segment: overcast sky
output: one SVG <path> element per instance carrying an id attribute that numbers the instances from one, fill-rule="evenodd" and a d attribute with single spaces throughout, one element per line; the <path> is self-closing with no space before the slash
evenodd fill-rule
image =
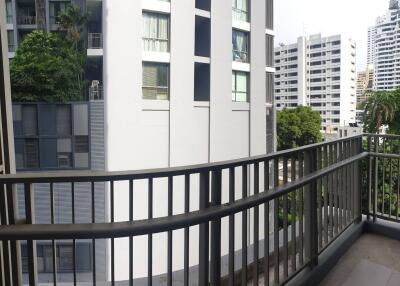
<path id="1" fill-rule="evenodd" d="M 376 17 L 383 15 L 387 9 L 389 4 L 389 0 L 275 0 L 275 20 L 276 46 L 280 43 L 290 44 L 296 41 L 297 37 L 303 34 L 309 34 L 322 33 L 323 37 L 341 33 L 346 33 L 347 36 L 353 38 L 357 44 L 357 67 L 359 70 L 364 69 L 366 64 L 367 48 L 367 35 L 368 27 L 374 24 Z"/>

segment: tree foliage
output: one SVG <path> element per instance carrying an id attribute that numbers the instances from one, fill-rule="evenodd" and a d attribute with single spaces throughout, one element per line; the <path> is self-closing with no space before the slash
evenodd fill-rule
<path id="1" fill-rule="evenodd" d="M 309 107 L 300 106 L 295 109 L 285 109 L 277 112 L 277 133 L 278 149 L 281 150 L 289 149 L 315 143 L 322 141 L 322 135 L 320 131 L 322 119 L 319 113 L 313 110 Z"/>
<path id="2" fill-rule="evenodd" d="M 85 58 L 82 53 L 76 50 L 64 39 L 54 33 L 48 33 L 41 31 L 34 31 L 26 36 L 18 48 L 15 56 L 10 63 L 10 67 L 13 101 L 22 102 L 61 102 L 82 100 L 81 92 L 85 83 L 81 80 L 84 70 L 84 66 Z"/>
<path id="3" fill-rule="evenodd" d="M 383 125 L 391 125 L 395 119 L 396 113 L 398 110 L 396 99 L 395 92 L 391 91 L 378 91 L 369 93 L 368 98 L 365 105 L 365 114 L 364 127 L 366 132 L 373 133 L 377 133 Z"/>

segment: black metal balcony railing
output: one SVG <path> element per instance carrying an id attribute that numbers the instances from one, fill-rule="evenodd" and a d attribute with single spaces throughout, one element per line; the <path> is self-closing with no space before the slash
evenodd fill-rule
<path id="1" fill-rule="evenodd" d="M 241 160 L 166 169 L 117 172 L 88 172 L 21 174 L 0 176 L 0 182 L 3 187 L 0 199 L 1 223 L 0 227 L 2 275 L 5 285 L 20 285 L 22 279 L 19 247 L 20 241 L 27 241 L 27 252 L 29 285 L 38 285 L 36 250 L 35 244 L 37 240 L 52 241 L 54 264 L 56 260 L 56 240 L 73 240 L 73 285 L 77 283 L 76 264 L 76 239 L 88 239 L 92 241 L 93 286 L 99 282 L 96 278 L 96 241 L 107 238 L 110 242 L 110 285 L 115 285 L 115 270 L 118 266 L 115 260 L 115 238 L 129 238 L 129 285 L 133 285 L 133 255 L 134 237 L 147 236 L 148 285 L 152 285 L 154 249 L 153 234 L 167 233 L 166 245 L 167 257 L 157 257 L 158 260 L 165 259 L 167 263 L 166 277 L 167 285 L 173 285 L 173 240 L 175 231 L 183 229 L 183 284 L 188 285 L 194 274 L 197 285 L 219 285 L 224 281 L 235 286 L 239 281 L 244 286 L 252 279 L 254 285 L 258 285 L 260 276 L 264 278 L 264 285 L 281 285 L 293 278 L 306 267 L 314 267 L 328 246 L 339 237 L 351 225 L 361 221 L 362 209 L 370 215 L 398 221 L 399 209 L 400 136 L 376 135 L 361 135 L 338 140 Z M 66 182 L 71 184 L 72 224 L 54 224 L 54 194 L 53 185 Z M 34 191 L 33 184 L 50 184 L 51 224 L 35 224 Z M 91 223 L 75 223 L 75 203 L 74 184 L 88 182 L 91 196 Z M 110 220 L 106 222 L 95 222 L 95 182 L 106 182 L 109 186 L 110 206 Z M 124 181 L 129 182 L 129 221 L 115 223 L 115 184 Z M 134 220 L 133 210 L 134 198 L 134 181 L 146 181 L 148 220 Z M 167 208 L 167 217 L 154 218 L 154 183 L 161 178 L 166 178 Z M 226 258 L 221 256 L 221 223 L 223 219 L 228 220 L 228 235 L 227 270 L 221 270 L 222 260 Z M 15 207 L 16 203 L 15 185 L 24 185 L 24 209 L 27 217 L 23 220 L 17 219 Z M 177 178 L 182 178 L 184 213 L 174 214 L 174 196 L 178 195 Z M 198 263 L 196 272 L 190 271 L 189 262 L 193 241 L 197 241 Z M 197 209 L 190 208 L 193 194 L 193 182 L 199 180 L 199 204 Z M 189 227 L 199 226 L 198 237 L 194 238 L 189 235 Z M 237 236 L 240 236 L 241 250 L 237 252 Z M 239 231 L 237 221 L 241 216 L 241 226 Z M 53 281 L 57 281 L 57 273 L 53 273 Z M 234 258 L 239 254 L 241 258 L 239 262 Z"/>

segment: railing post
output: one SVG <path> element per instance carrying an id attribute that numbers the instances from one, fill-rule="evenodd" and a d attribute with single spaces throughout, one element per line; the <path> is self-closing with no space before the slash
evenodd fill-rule
<path id="1" fill-rule="evenodd" d="M 28 238 L 27 243 L 28 269 L 29 283 L 30 286 L 34 286 L 38 285 L 37 270 L 37 260 L 36 245 L 36 241 Z M 35 224 L 35 216 L 34 195 L 34 191 L 32 183 L 24 183 L 25 204 L 26 220 L 26 224 Z"/>
<path id="2" fill-rule="evenodd" d="M 198 276 L 199 281 L 198 286 L 207 286 L 209 278 L 209 223 L 204 223 L 199 225 L 199 278 Z M 200 211 L 209 208 L 209 171 L 204 171 L 200 173 L 200 186 L 199 195 Z"/>
<path id="3" fill-rule="evenodd" d="M 305 186 L 305 202 L 304 200 L 305 208 L 305 248 L 306 256 L 310 263 L 310 267 L 315 267 L 318 263 L 318 249 L 317 210 L 317 195 L 316 182 L 314 181 Z M 308 150 L 304 152 L 304 171 L 305 175 L 311 174 L 315 171 L 316 167 L 316 150 L 314 149 L 312 150 Z"/>
<path id="4" fill-rule="evenodd" d="M 369 222 L 370 218 L 370 212 L 371 202 L 372 184 L 372 157 L 370 156 L 368 156 L 368 176 L 367 174 L 368 180 L 368 184 L 367 203 L 367 219 Z M 368 152 L 371 152 L 372 150 L 372 146 L 371 141 L 372 137 L 368 135 Z"/>
<path id="5" fill-rule="evenodd" d="M 210 269 L 211 275 L 211 285 L 216 286 L 221 285 L 221 219 L 211 221 L 211 265 Z M 216 170 L 212 172 L 212 178 L 211 201 L 213 206 L 217 206 L 221 204 L 221 170 Z"/>
<path id="6" fill-rule="evenodd" d="M 376 222 L 377 203 L 378 182 L 379 161 L 378 157 L 375 157 L 374 164 L 375 169 L 374 180 L 374 187 L 373 206 L 373 222 Z M 375 153 L 378 153 L 379 149 L 379 137 L 375 137 L 374 139 L 375 149 Z"/>

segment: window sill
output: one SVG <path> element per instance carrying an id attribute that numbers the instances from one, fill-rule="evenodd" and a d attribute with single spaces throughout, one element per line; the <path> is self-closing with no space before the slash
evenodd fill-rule
<path id="1" fill-rule="evenodd" d="M 232 62 L 232 70 L 238 71 L 249 72 L 250 72 L 250 65 L 249 63 L 237 62 L 233 61 L 235 62 Z"/>
<path id="2" fill-rule="evenodd" d="M 248 102 L 232 102 L 232 111 L 249 111 L 250 109 L 250 103 Z"/>
<path id="3" fill-rule="evenodd" d="M 142 111 L 169 111 L 170 109 L 170 104 L 169 100 L 147 100 L 143 99 L 142 102 Z"/>
<path id="4" fill-rule="evenodd" d="M 208 101 L 194 101 L 194 107 L 197 108 L 209 108 L 210 106 L 210 102 Z"/>
<path id="5" fill-rule="evenodd" d="M 142 0 L 142 9 L 148 11 L 152 11 L 166 13 L 170 13 L 171 11 L 171 6 L 170 2 L 166 2 L 155 0 Z"/>
<path id="6" fill-rule="evenodd" d="M 244 31 L 250 32 L 251 28 L 250 27 L 250 22 L 246 22 L 237 20 L 233 20 L 232 22 L 232 26 L 234 29 L 238 29 Z"/>
<path id="7" fill-rule="evenodd" d="M 170 61 L 170 53 L 162 52 L 155 52 L 143 51 L 142 59 L 143 61 L 154 62 L 169 63 Z"/>

